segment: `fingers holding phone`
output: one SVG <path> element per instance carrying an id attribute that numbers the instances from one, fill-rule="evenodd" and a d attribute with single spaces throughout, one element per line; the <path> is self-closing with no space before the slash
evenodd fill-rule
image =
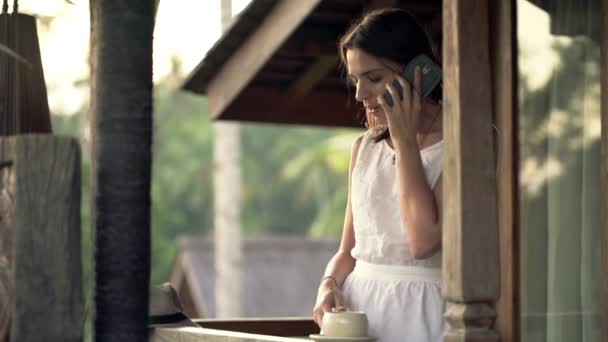
<path id="1" fill-rule="evenodd" d="M 386 92 L 377 98 L 386 115 L 389 128 L 392 137 L 397 139 L 406 138 L 406 139 L 415 138 L 418 119 L 422 106 L 422 97 L 420 93 L 421 81 L 422 76 L 419 69 L 414 74 L 414 87 L 406 79 L 397 74 L 395 81 L 386 85 Z M 400 99 L 397 101 L 392 101 L 392 105 L 386 101 L 387 96 L 392 99 Z"/>

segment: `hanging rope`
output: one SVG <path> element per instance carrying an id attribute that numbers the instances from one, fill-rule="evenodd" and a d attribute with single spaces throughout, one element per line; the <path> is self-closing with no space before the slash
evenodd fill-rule
<path id="1" fill-rule="evenodd" d="M 8 72 L 8 60 L 7 62 L 8 57 L 4 55 L 0 55 L 0 91 L 7 92 L 10 74 Z M 9 120 L 8 116 L 12 115 L 8 108 L 8 103 L 0 103 L 1 108 L 0 109 L 0 135 L 8 135 Z M 5 20 L 8 16 L 6 6 L 7 8 L 7 0 L 3 0 L 3 12 L 0 16 L 0 43 L 8 46 L 8 40 L 6 34 L 8 31 L 8 26 L 6 20 Z"/>
<path id="2" fill-rule="evenodd" d="M 3 54 L 0 58 L 0 71 L 1 75 L 0 80 L 2 82 L 1 87 L 4 97 L 4 103 L 2 103 L 2 117 L 1 119 L 2 135 L 12 135 L 15 125 L 13 105 L 14 99 L 13 95 L 14 85 L 14 74 L 12 69 L 13 61 L 11 57 Z M 9 48 L 14 50 L 12 23 L 11 25 L 12 16 L 6 12 L 8 12 L 8 0 L 3 0 L 3 12 L 0 16 L 1 27 L 0 28 L 0 42 Z"/>
<path id="3" fill-rule="evenodd" d="M 15 99 L 14 108 L 14 119 L 13 134 L 17 134 L 21 132 L 21 120 L 20 105 L 21 103 L 20 98 L 21 88 L 20 66 L 17 60 L 14 60 L 14 94 L 14 101 Z M 13 11 L 12 15 L 13 21 L 13 32 L 14 36 L 13 39 L 14 44 L 15 52 L 20 53 L 19 34 L 19 25 L 18 4 L 18 0 L 13 0 Z"/>

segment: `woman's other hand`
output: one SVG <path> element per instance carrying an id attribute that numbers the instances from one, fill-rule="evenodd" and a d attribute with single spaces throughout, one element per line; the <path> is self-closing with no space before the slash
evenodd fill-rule
<path id="1" fill-rule="evenodd" d="M 333 278 L 326 278 L 320 285 L 315 306 L 313 310 L 313 318 L 316 324 L 321 327 L 322 318 L 325 312 L 330 312 L 334 309 L 339 310 L 344 310 L 344 297 L 342 292 Z"/>

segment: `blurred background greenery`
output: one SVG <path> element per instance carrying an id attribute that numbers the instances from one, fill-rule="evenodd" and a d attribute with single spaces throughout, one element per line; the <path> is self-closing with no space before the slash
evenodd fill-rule
<path id="1" fill-rule="evenodd" d="M 271 235 L 295 235 L 313 238 L 339 238 L 346 204 L 348 167 L 351 145 L 361 130 L 245 123 L 242 126 L 242 168 L 243 186 L 242 229 L 244 237 Z M 179 63 L 175 61 L 173 72 L 155 85 L 154 131 L 152 197 L 152 285 L 167 281 L 176 255 L 175 237 L 183 233 L 213 236 L 213 142 L 211 121 L 207 113 L 206 98 L 181 91 L 178 87 L 185 76 Z M 82 184 L 83 188 L 82 207 L 84 288 L 87 292 L 87 311 L 91 312 L 92 278 L 92 250 L 90 142 L 88 105 L 74 115 L 52 115 L 54 134 L 76 136 L 82 142 Z M 80 81 L 79 86 L 88 87 L 88 82 Z"/>

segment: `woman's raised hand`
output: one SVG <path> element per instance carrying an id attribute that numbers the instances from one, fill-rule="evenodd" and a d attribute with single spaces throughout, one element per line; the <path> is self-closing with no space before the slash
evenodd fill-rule
<path id="1" fill-rule="evenodd" d="M 403 90 L 403 96 L 401 99 L 395 87 L 390 83 L 386 83 L 386 88 L 393 99 L 393 107 L 387 104 L 382 96 L 378 96 L 378 101 L 382 107 L 386 116 L 391 138 L 394 146 L 397 147 L 401 144 L 409 142 L 416 142 L 416 136 L 420 114 L 422 109 L 421 85 L 422 77 L 420 68 L 416 67 L 414 74 L 414 87 L 399 74 L 395 74 L 397 80 L 400 84 Z"/>

